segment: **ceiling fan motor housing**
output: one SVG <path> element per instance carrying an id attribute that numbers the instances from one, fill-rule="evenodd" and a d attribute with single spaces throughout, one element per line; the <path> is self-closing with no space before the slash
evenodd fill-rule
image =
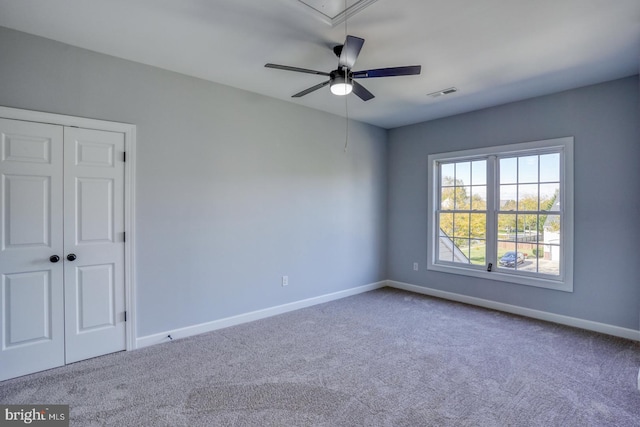
<path id="1" fill-rule="evenodd" d="M 337 69 L 330 72 L 330 84 L 332 85 L 338 83 L 353 84 L 353 74 L 350 70 L 346 69 Z"/>

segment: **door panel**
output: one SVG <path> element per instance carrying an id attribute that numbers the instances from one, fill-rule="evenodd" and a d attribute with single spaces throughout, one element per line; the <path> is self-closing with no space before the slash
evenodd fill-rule
<path id="1" fill-rule="evenodd" d="M 75 164 L 78 166 L 101 167 L 114 168 L 115 160 L 116 147 L 111 143 L 105 143 L 91 139 L 83 140 L 75 139 L 75 147 L 76 157 Z"/>
<path id="2" fill-rule="evenodd" d="M 113 264 L 99 265 L 80 267 L 76 269 L 78 276 L 76 281 L 77 289 L 78 302 L 76 306 L 77 314 L 77 329 L 78 333 L 90 332 L 90 331 L 103 328 L 110 328 L 116 326 L 116 317 L 115 296 L 117 292 L 115 281 Z"/>
<path id="3" fill-rule="evenodd" d="M 65 254 L 75 254 L 77 258 L 72 262 L 65 259 L 65 299 L 66 363 L 126 349 L 124 314 L 124 242 L 121 237 L 124 226 L 124 164 L 123 160 L 124 144 L 124 134 L 118 133 L 65 127 L 65 168 L 64 172 L 65 192 L 65 206 L 75 206 L 65 212 Z"/>
<path id="4" fill-rule="evenodd" d="M 46 176 L 29 176 L 4 174 L 3 178 L 4 194 L 5 198 L 4 203 L 5 208 L 4 223 L 6 231 L 4 235 L 3 244 L 3 249 L 14 249 L 20 247 L 48 247 L 51 240 L 50 232 L 51 216 L 51 197 L 50 193 L 51 185 L 51 178 Z"/>
<path id="5" fill-rule="evenodd" d="M 0 231 L 0 307 L 2 311 L 0 318 L 0 380 L 54 367 L 64 365 L 64 333 L 63 262 L 52 263 L 48 259 L 53 255 L 63 256 L 62 157 L 63 127 L 12 120 L 0 119 L 0 213 L 2 217 Z"/>
<path id="6" fill-rule="evenodd" d="M 30 130 L 25 133 L 19 129 L 13 128 L 6 128 L 7 132 L 3 132 L 3 162 L 10 162 L 39 163 L 51 164 L 51 159 L 52 141 L 48 134 L 31 134 Z M 11 132 L 16 129 L 16 133 Z"/>
<path id="7" fill-rule="evenodd" d="M 45 271 L 34 271 L 34 272 L 10 274 L 3 275 L 3 292 L 6 305 L 6 332 L 4 348 L 14 347 L 25 344 L 34 343 L 50 340 L 52 336 L 51 325 L 51 310 L 52 306 L 51 279 L 49 272 Z"/>
<path id="8" fill-rule="evenodd" d="M 77 245 L 99 243 L 114 243 L 114 213 L 115 208 L 114 191 L 114 179 L 108 178 L 76 178 L 76 203 L 77 207 L 76 218 L 76 223 L 77 229 L 75 235 Z"/>

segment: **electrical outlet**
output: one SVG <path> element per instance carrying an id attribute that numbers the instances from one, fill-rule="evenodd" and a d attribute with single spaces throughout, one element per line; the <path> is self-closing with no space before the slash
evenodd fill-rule
<path id="1" fill-rule="evenodd" d="M 288 276 L 282 276 L 282 286 L 288 286 Z"/>
<path id="2" fill-rule="evenodd" d="M 414 262 L 413 265 L 413 269 L 414 271 L 418 271 L 419 269 L 419 264 L 416 262 Z"/>

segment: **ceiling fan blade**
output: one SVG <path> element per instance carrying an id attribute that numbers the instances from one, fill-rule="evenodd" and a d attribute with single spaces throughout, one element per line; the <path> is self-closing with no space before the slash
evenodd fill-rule
<path id="1" fill-rule="evenodd" d="M 363 45 L 365 40 L 361 38 L 349 35 L 348 35 L 342 48 L 339 60 L 339 69 L 345 66 L 349 69 L 351 69 L 355 63 L 358 56 Z"/>
<path id="2" fill-rule="evenodd" d="M 325 76 L 329 76 L 330 74 L 325 72 L 290 66 L 269 63 L 265 64 L 265 68 L 270 68 L 291 71 L 305 73 Z"/>
<path id="3" fill-rule="evenodd" d="M 352 78 L 364 78 L 385 77 L 398 76 L 415 75 L 419 75 L 421 72 L 421 65 L 416 65 L 414 66 L 394 67 L 377 69 L 357 71 L 353 72 Z"/>
<path id="4" fill-rule="evenodd" d="M 291 96 L 295 98 L 301 97 L 319 89 L 328 85 L 329 85 L 330 81 L 328 79 L 328 81 L 318 84 L 300 92 L 293 95 Z"/>
<path id="5" fill-rule="evenodd" d="M 374 95 L 361 85 L 358 83 L 354 81 L 352 81 L 353 87 L 353 93 L 355 94 L 364 101 L 367 101 L 375 97 L 374 96 Z"/>

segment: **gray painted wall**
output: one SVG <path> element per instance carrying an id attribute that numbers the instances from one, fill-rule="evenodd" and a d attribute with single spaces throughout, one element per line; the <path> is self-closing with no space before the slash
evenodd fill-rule
<path id="1" fill-rule="evenodd" d="M 389 279 L 519 306 L 635 329 L 639 329 L 640 297 L 640 140 L 639 80 L 636 76 L 610 82 L 391 130 L 389 136 L 388 274 Z M 427 155 L 435 153 L 552 138 L 575 136 L 575 235 L 574 292 L 570 293 L 441 273 L 425 270 L 427 255 Z M 420 262 L 421 269 L 417 272 L 412 271 L 412 262 Z"/>
<path id="2" fill-rule="evenodd" d="M 138 128 L 137 177 L 137 260 L 138 337 L 390 279 L 634 329 L 639 328 L 640 270 L 636 248 L 640 238 L 639 158 L 640 142 L 637 76 L 612 82 L 388 131 L 351 121 L 349 152 L 343 153 L 345 119 L 251 93 L 103 55 L 0 27 L 0 105 L 137 124 Z M 426 165 L 430 153 L 566 136 L 575 135 L 575 196 L 576 256 L 574 293 L 567 293 L 426 271 Z M 287 274 L 291 282 L 287 288 L 280 287 L 280 276 Z M 421 271 L 412 272 L 412 262 L 420 261 Z"/>
<path id="3" fill-rule="evenodd" d="M 137 336 L 143 336 L 377 282 L 386 278 L 386 130 L 351 121 L 349 151 L 344 153 L 345 119 L 258 95 L 85 50 L 0 27 L 0 105 L 56 113 L 137 124 L 136 207 Z M 289 287 L 281 287 L 281 275 L 289 275 Z"/>

